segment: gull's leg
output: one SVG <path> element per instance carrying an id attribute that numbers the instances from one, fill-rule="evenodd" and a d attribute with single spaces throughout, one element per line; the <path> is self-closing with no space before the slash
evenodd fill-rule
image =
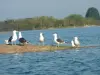
<path id="1" fill-rule="evenodd" d="M 12 44 L 13 46 L 13 42 L 12 40 Z"/>
<path id="2" fill-rule="evenodd" d="M 43 45 L 44 47 L 44 43 L 43 41 Z"/>
<path id="3" fill-rule="evenodd" d="M 16 42 L 15 40 L 15 44 L 16 46 Z"/>
<path id="4" fill-rule="evenodd" d="M 41 45 L 40 41 L 38 45 L 40 46 Z"/>
<path id="5" fill-rule="evenodd" d="M 58 46 L 59 48 L 59 44 L 58 42 Z"/>

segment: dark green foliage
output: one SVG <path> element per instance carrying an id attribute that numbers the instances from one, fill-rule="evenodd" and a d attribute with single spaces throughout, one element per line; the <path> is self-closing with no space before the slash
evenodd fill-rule
<path id="1" fill-rule="evenodd" d="M 84 17 L 81 15 L 77 14 L 74 14 L 70 15 L 64 19 L 68 18 L 66 19 L 69 20 L 70 23 L 68 24 L 72 26 L 73 25 L 79 26 L 80 25 L 84 25 L 83 22 L 84 21 Z"/>
<path id="2" fill-rule="evenodd" d="M 93 7 L 92 7 L 88 9 L 85 17 L 88 18 L 92 18 L 98 20 L 100 19 L 100 17 L 99 13 L 97 9 Z"/>
<path id="3" fill-rule="evenodd" d="M 0 31 L 11 31 L 15 29 L 18 30 L 26 30 L 41 29 L 55 28 L 59 28 L 74 27 L 84 26 L 91 25 L 100 25 L 100 20 L 98 20 L 94 19 L 94 15 L 93 17 L 88 17 L 92 15 L 93 14 L 90 15 L 87 11 L 86 17 L 88 18 L 84 18 L 82 15 L 76 14 L 72 14 L 67 17 L 63 18 L 64 19 L 59 19 L 55 18 L 52 16 L 44 16 L 29 18 L 22 19 L 12 20 L 8 20 L 0 22 Z M 96 18 L 98 17 L 98 19 L 99 19 L 98 15 Z M 98 11 L 93 11 L 96 12 Z"/>

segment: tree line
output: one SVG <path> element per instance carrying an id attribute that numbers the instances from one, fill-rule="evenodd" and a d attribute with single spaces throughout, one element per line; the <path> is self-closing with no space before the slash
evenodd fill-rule
<path id="1" fill-rule="evenodd" d="M 10 19 L 3 21 L 1 21 L 0 24 L 0 31 L 10 31 L 15 29 L 18 30 L 26 30 L 41 29 L 55 28 L 59 28 L 72 27 L 86 26 L 89 25 L 87 26 L 92 25 L 98 25 L 99 27 L 100 23 L 100 17 L 99 13 L 97 9 L 93 7 L 92 7 L 88 9 L 84 18 L 82 15 L 78 14 L 72 14 L 68 16 L 63 18 L 64 19 L 58 19 L 52 16 L 39 16 L 31 18 L 19 19 L 13 20 L 15 19 L 9 20 Z"/>

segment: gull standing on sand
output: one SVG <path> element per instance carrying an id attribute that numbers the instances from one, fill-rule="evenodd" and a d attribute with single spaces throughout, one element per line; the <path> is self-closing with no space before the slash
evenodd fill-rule
<path id="1" fill-rule="evenodd" d="M 74 37 L 74 41 L 75 47 L 80 47 L 80 43 L 78 39 L 78 37 Z"/>
<path id="2" fill-rule="evenodd" d="M 44 45 L 44 37 L 42 32 L 40 32 L 40 35 L 39 42 L 42 43 L 43 47 Z"/>
<path id="3" fill-rule="evenodd" d="M 8 40 L 5 40 L 6 45 L 7 44 L 13 44 L 11 45 L 15 44 L 16 46 L 17 36 L 16 32 L 18 31 L 14 30 L 13 30 L 13 35 L 11 36 L 10 37 Z"/>
<path id="4" fill-rule="evenodd" d="M 11 42 L 13 46 L 15 44 L 16 46 L 17 36 L 16 32 L 19 32 L 15 30 L 14 29 L 13 34 Z"/>
<path id="5" fill-rule="evenodd" d="M 64 41 L 59 38 L 58 39 L 57 33 L 55 33 L 53 34 L 54 38 L 54 42 L 57 44 L 58 48 L 60 43 L 61 44 L 66 43 Z"/>
<path id="6" fill-rule="evenodd" d="M 22 36 L 21 32 L 19 32 L 19 42 L 24 45 L 24 44 L 28 44 L 27 40 L 24 38 Z"/>

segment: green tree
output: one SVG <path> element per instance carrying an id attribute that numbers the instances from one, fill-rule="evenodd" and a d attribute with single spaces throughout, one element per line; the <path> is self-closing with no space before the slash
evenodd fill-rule
<path id="1" fill-rule="evenodd" d="M 65 20 L 66 18 L 69 23 L 68 24 L 73 26 L 74 25 L 75 26 L 76 25 L 80 26 L 78 25 L 83 25 L 83 20 L 85 19 L 81 16 L 83 15 L 76 14 L 72 14 L 65 18 Z"/>
<path id="2" fill-rule="evenodd" d="M 88 9 L 85 16 L 87 18 L 92 18 L 98 20 L 100 19 L 100 17 L 99 13 L 97 9 L 93 7 L 92 7 Z"/>

